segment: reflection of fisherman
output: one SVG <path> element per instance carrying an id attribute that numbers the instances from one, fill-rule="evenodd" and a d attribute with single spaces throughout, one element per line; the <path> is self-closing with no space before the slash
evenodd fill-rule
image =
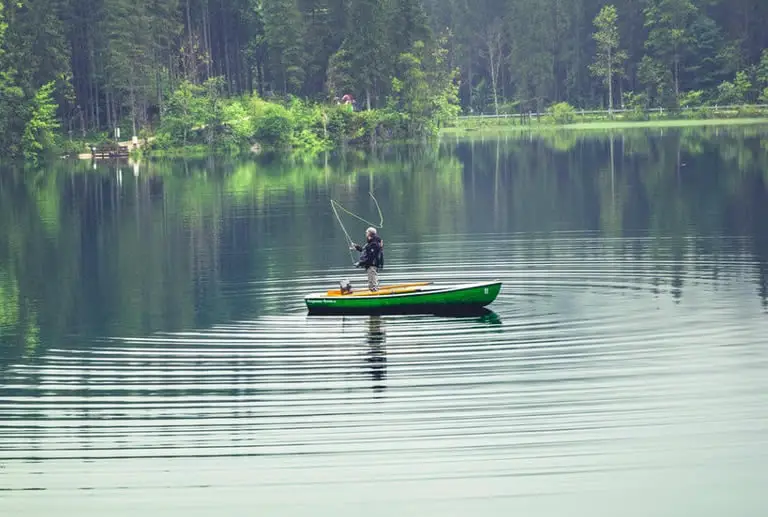
<path id="1" fill-rule="evenodd" d="M 371 366 L 371 372 L 373 380 L 376 383 L 373 387 L 375 391 L 379 391 L 383 390 L 385 386 L 380 383 L 386 379 L 386 362 L 385 339 L 385 334 L 380 316 L 371 316 L 368 321 L 368 329 L 367 340 L 369 347 L 369 354 L 368 361 Z"/>
<path id="2" fill-rule="evenodd" d="M 366 230 L 366 243 L 363 247 L 354 243 L 349 249 L 354 249 L 361 253 L 359 261 L 355 265 L 366 269 L 368 280 L 368 287 L 370 291 L 377 291 L 379 287 L 378 276 L 378 269 L 383 267 L 383 242 L 375 228 L 371 227 Z"/>

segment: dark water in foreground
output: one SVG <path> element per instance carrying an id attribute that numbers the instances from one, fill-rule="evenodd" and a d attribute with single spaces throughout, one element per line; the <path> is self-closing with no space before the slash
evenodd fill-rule
<path id="1" fill-rule="evenodd" d="M 639 515 L 757 516 L 768 507 L 768 128 L 731 128 L 442 143 L 440 150 L 389 150 L 374 158 L 352 155 L 330 158 L 327 165 L 211 161 L 115 167 L 65 164 L 40 174 L 5 171 L 0 177 L 0 515 L 150 516 L 255 515 Z M 361 286 L 365 277 L 350 268 L 343 235 L 327 202 L 331 197 L 370 219 L 378 219 L 367 193 L 372 185 L 383 210 L 387 263 L 383 280 L 453 282 L 502 279 L 505 287 L 485 317 L 307 317 L 302 297 L 348 276 Z M 357 238 L 366 226 L 345 220 Z"/>

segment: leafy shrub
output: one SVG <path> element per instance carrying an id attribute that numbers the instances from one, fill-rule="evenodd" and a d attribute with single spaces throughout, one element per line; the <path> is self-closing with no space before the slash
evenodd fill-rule
<path id="1" fill-rule="evenodd" d="M 290 145 L 293 134 L 294 123 L 290 113 L 283 105 L 267 103 L 256 116 L 255 121 L 255 138 L 261 143 L 265 145 L 277 147 L 286 146 Z"/>
<path id="2" fill-rule="evenodd" d="M 154 139 L 150 141 L 150 142 L 146 148 L 146 150 L 167 150 L 174 146 L 175 140 L 169 132 L 165 130 L 159 130 L 155 135 Z"/>
<path id="3" fill-rule="evenodd" d="M 679 100 L 679 106 L 682 108 L 693 108 L 701 106 L 703 104 L 704 96 L 704 91 L 700 90 L 695 90 L 687 92 L 681 94 Z"/>
<path id="4" fill-rule="evenodd" d="M 330 109 L 327 116 L 327 128 L 329 136 L 331 140 L 338 143 L 347 140 L 359 127 L 357 118 L 355 113 L 347 109 L 338 106 Z"/>
<path id="5" fill-rule="evenodd" d="M 549 107 L 547 111 L 550 118 L 557 124 L 568 124 L 574 121 L 576 112 L 575 108 L 567 102 L 560 102 Z"/>
<path id="6" fill-rule="evenodd" d="M 55 87 L 55 82 L 50 82 L 40 88 L 34 97 L 32 104 L 32 115 L 25 127 L 22 138 L 22 148 L 25 159 L 34 164 L 38 163 L 45 153 L 56 149 L 58 145 L 58 131 L 60 124 L 56 116 L 57 105 L 53 98 L 53 91 Z"/>
<path id="7" fill-rule="evenodd" d="M 729 81 L 723 81 L 717 88 L 717 104 L 722 105 L 730 105 L 739 103 L 740 99 L 739 98 L 738 91 L 733 83 Z"/>
<path id="8" fill-rule="evenodd" d="M 623 93 L 623 105 L 625 109 L 629 110 L 624 117 L 628 120 L 637 121 L 648 120 L 648 116 L 645 110 L 647 109 L 649 103 L 648 96 L 645 92 L 636 93 L 631 91 Z"/>
<path id="9" fill-rule="evenodd" d="M 294 133 L 291 144 L 296 149 L 309 154 L 315 154 L 330 149 L 330 143 L 322 138 L 314 132 L 306 128 Z"/>
<path id="10" fill-rule="evenodd" d="M 737 113 L 737 117 L 744 118 L 755 118 L 767 115 L 766 114 L 766 109 L 747 105 L 743 105 L 738 108 Z"/>
<path id="11" fill-rule="evenodd" d="M 234 144 L 245 144 L 254 136 L 255 130 L 253 118 L 239 100 L 235 100 L 225 105 L 222 109 L 222 122 Z"/>
<path id="12" fill-rule="evenodd" d="M 60 149 L 62 156 L 76 156 L 82 153 L 86 153 L 90 151 L 88 147 L 84 141 L 80 140 L 71 140 L 67 139 L 62 142 Z"/>

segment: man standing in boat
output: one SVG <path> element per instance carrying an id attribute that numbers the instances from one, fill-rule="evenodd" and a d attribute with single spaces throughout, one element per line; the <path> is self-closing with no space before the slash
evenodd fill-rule
<path id="1" fill-rule="evenodd" d="M 377 291 L 379 287 L 378 274 L 378 269 L 383 267 L 383 242 L 375 228 L 371 227 L 366 230 L 366 244 L 363 246 L 353 244 L 350 249 L 354 249 L 361 253 L 359 261 L 354 265 L 366 269 L 368 281 L 368 287 L 370 291 Z"/>

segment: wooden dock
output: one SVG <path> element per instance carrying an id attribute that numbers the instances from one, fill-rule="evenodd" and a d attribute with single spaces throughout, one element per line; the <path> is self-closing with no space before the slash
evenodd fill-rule
<path id="1" fill-rule="evenodd" d="M 128 158 L 130 153 L 130 148 L 127 146 L 116 144 L 106 144 L 98 146 L 91 146 L 91 157 L 94 159 L 105 159 Z"/>

